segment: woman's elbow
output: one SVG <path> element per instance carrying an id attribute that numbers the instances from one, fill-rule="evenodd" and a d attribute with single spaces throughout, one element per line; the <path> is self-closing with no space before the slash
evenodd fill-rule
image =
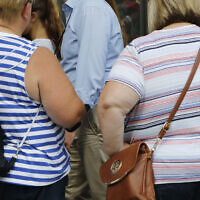
<path id="1" fill-rule="evenodd" d="M 59 116 L 57 114 L 56 120 L 55 117 L 53 121 L 64 128 L 71 129 L 73 127 L 82 120 L 86 113 L 86 110 L 84 105 L 81 100 L 77 99 L 79 100 L 73 101 L 73 103 L 67 106 L 67 108 L 62 110 Z"/>
<path id="2" fill-rule="evenodd" d="M 86 110 L 84 105 L 80 99 L 79 101 L 72 106 L 69 113 L 68 118 L 68 127 L 65 128 L 68 128 L 72 127 L 76 124 L 82 120 L 86 113 Z"/>
<path id="3" fill-rule="evenodd" d="M 100 96 L 97 106 L 97 110 L 98 118 L 99 118 L 103 117 L 106 111 L 109 107 L 109 105 L 107 101 L 103 98 Z"/>

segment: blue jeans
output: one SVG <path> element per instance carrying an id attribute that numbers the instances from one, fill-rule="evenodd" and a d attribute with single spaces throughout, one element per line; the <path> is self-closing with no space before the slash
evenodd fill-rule
<path id="1" fill-rule="evenodd" d="M 188 183 L 184 183 L 166 184 L 159 184 L 155 185 L 156 199 L 157 200 L 200 200 L 200 182 L 190 182 Z"/>
<path id="2" fill-rule="evenodd" d="M 68 177 L 67 176 L 65 177 L 59 181 L 50 185 L 44 186 L 26 186 L 11 184 L 1 182 L 0 185 L 0 200 L 65 200 L 65 185 L 66 187 L 68 181 Z"/>

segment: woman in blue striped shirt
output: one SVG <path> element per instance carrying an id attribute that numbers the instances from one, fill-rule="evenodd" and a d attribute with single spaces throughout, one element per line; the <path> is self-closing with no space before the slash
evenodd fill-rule
<path id="1" fill-rule="evenodd" d="M 69 155 L 64 146 L 64 128 L 70 128 L 77 124 L 85 114 L 85 109 L 81 101 L 74 91 L 73 87 L 60 66 L 56 58 L 47 48 L 39 47 L 32 42 L 21 37 L 31 18 L 31 0 L 1 0 L 0 3 L 0 122 L 6 137 L 4 144 L 5 157 L 9 160 L 13 156 L 17 157 L 14 167 L 9 171 L 7 175 L 0 177 L 0 199 L 3 200 L 25 199 L 29 200 L 33 199 L 64 200 L 64 189 L 67 182 L 67 175 L 70 170 L 69 159 Z"/>

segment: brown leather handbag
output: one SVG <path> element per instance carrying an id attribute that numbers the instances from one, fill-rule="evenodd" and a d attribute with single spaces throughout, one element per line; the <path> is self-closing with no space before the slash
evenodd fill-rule
<path id="1" fill-rule="evenodd" d="M 141 142 L 138 142 L 131 145 L 127 148 L 121 151 L 113 156 L 106 162 L 101 166 L 100 171 L 100 175 L 104 183 L 108 184 L 107 191 L 107 195 L 106 200 L 127 200 L 136 199 L 147 200 L 145 199 L 153 200 L 155 199 L 154 186 L 154 178 L 152 166 L 152 153 L 146 144 Z M 147 197 L 148 194 L 148 199 Z"/>
<path id="2" fill-rule="evenodd" d="M 132 144 L 127 148 L 119 152 L 114 155 L 103 164 L 100 169 L 100 176 L 103 182 L 108 185 L 107 189 L 107 193 L 106 200 L 155 200 L 154 181 L 154 177 L 152 163 L 152 159 L 153 153 L 156 149 L 157 146 L 162 139 L 167 130 L 170 128 L 170 124 L 182 101 L 192 81 L 199 64 L 200 60 L 200 49 L 199 51 L 196 60 L 189 77 L 173 109 L 164 125 L 160 131 L 158 135 L 155 143 L 152 149 L 150 151 L 146 143 L 142 142 L 137 142 Z"/>

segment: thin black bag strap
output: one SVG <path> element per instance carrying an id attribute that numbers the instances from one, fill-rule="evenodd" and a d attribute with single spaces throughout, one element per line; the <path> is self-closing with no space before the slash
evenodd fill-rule
<path id="1" fill-rule="evenodd" d="M 155 150 L 160 140 L 162 140 L 162 139 L 169 128 L 170 128 L 170 124 L 175 115 L 185 96 L 189 88 L 191 83 L 198 68 L 200 61 L 200 50 L 199 48 L 198 53 L 195 62 L 189 76 L 185 85 L 174 107 L 165 123 L 161 129 L 157 137 L 157 140 L 152 149 L 152 151 L 156 151 Z"/>
<path id="2" fill-rule="evenodd" d="M 71 17 L 72 13 L 72 10 L 68 18 L 64 29 L 61 36 L 60 36 L 58 44 L 55 49 L 54 54 L 55 55 L 57 55 L 58 51 L 63 39 L 63 36 L 65 32 L 67 26 Z"/>

